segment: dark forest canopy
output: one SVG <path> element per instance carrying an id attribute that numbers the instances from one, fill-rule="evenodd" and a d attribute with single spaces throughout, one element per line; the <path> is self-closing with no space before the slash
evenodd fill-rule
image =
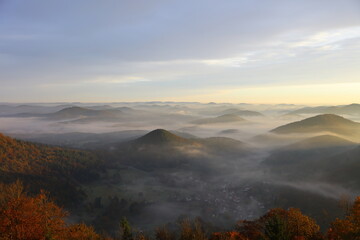
<path id="1" fill-rule="evenodd" d="M 32 197 L 28 196 L 25 192 L 20 181 L 10 184 L 0 184 L 0 240 L 48 239 L 69 240 L 81 239 L 94 240 L 107 239 L 138 240 L 142 239 L 171 240 L 281 240 L 356 240 L 360 239 L 360 196 L 356 199 L 352 206 L 348 208 L 344 218 L 334 220 L 329 229 L 324 229 L 321 231 L 319 225 L 311 218 L 302 214 L 300 210 L 292 208 L 286 210 L 279 208 L 269 210 L 266 214 L 255 220 L 250 221 L 246 220 L 242 220 L 236 223 L 233 229 L 225 231 L 218 231 L 214 232 L 213 228 L 206 224 L 206 219 L 191 221 L 185 219 L 180 221 L 176 230 L 171 230 L 164 226 L 157 228 L 154 235 L 147 235 L 139 231 L 133 230 L 126 219 L 122 220 L 114 238 L 102 236 L 96 233 L 92 227 L 84 224 L 67 224 L 64 218 L 68 216 L 68 213 L 49 199 L 44 192 Z"/>

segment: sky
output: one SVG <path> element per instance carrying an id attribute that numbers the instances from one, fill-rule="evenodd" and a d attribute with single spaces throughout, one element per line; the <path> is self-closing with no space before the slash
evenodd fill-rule
<path id="1" fill-rule="evenodd" d="M 43 0 L 0 0 L 0 102 L 55 102 L 176 101 L 223 102 L 318 104 L 346 104 L 360 102 L 360 0 L 302 0 L 297 1 L 275 0 L 126 0 L 65 0 L 61 1 Z"/>

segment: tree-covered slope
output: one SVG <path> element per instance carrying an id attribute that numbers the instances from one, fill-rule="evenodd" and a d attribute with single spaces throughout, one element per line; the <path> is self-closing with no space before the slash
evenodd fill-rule
<path id="1" fill-rule="evenodd" d="M 97 178 L 99 169 L 101 169 L 101 162 L 97 156 L 91 152 L 53 147 L 17 140 L 0 134 L 0 181 L 5 182 L 13 181 L 16 179 L 21 179 L 28 185 L 31 190 L 37 191 L 41 188 L 48 190 L 55 194 L 58 199 L 63 203 L 68 202 L 72 204 L 80 200 L 82 193 L 79 187 L 81 182 L 87 182 Z"/>

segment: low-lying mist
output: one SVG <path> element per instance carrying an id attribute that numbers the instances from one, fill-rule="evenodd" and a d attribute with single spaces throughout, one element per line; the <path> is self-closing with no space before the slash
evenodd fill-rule
<path id="1" fill-rule="evenodd" d="M 358 146 L 360 138 L 329 132 L 313 132 L 278 134 L 270 131 L 282 125 L 312 117 L 318 114 L 291 114 L 298 107 L 293 105 L 206 104 L 194 103 L 155 103 L 130 103 L 66 105 L 62 108 L 51 105 L 28 107 L 22 112 L 11 107 L 0 109 L 0 131 L 6 135 L 25 140 L 44 144 L 83 149 L 94 152 L 104 160 L 106 167 L 99 180 L 94 183 L 83 185 L 87 197 L 79 214 L 78 218 L 95 224 L 97 228 L 111 231 L 124 215 L 138 228 L 148 230 L 186 216 L 194 217 L 198 216 L 225 228 L 239 219 L 254 219 L 265 213 L 270 207 L 298 207 L 306 213 L 318 219 L 322 219 L 325 210 L 338 217 L 342 210 L 337 207 L 338 199 L 345 195 L 352 198 L 360 194 L 360 181 L 356 175 L 343 178 L 344 172 L 348 167 L 358 168 L 360 164 L 355 161 L 359 158 L 354 152 Z M 306 141 L 316 136 L 325 136 L 318 147 L 311 143 L 306 147 Z M 359 118 L 357 114 L 345 116 L 353 121 Z M 109 219 L 109 224 L 100 224 L 105 217 Z M 342 153 L 354 160 L 344 161 Z M 333 167 L 329 166 L 335 159 L 340 163 Z M 294 147 L 302 141 L 300 150 Z M 156 129 L 166 129 L 156 132 L 150 132 Z M 338 137 L 328 139 L 327 135 Z M 328 222 L 319 222 L 325 226 Z"/>

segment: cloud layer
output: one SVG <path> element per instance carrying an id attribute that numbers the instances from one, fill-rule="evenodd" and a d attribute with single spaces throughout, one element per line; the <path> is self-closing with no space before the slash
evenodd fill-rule
<path id="1" fill-rule="evenodd" d="M 360 4 L 357 0 L 303 1 L 295 2 L 274 0 L 238 1 L 157 1 L 85 1 L 59 2 L 36 0 L 31 2 L 16 0 L 1 0 L 0 5 L 0 80 L 2 85 L 0 101 L 118 101 L 182 99 L 187 100 L 211 101 L 211 89 L 221 90 L 257 87 L 320 84 L 353 83 L 359 82 L 360 48 Z M 234 98 L 234 102 L 247 100 L 242 98 Z M 255 101 L 268 101 L 266 97 Z"/>

